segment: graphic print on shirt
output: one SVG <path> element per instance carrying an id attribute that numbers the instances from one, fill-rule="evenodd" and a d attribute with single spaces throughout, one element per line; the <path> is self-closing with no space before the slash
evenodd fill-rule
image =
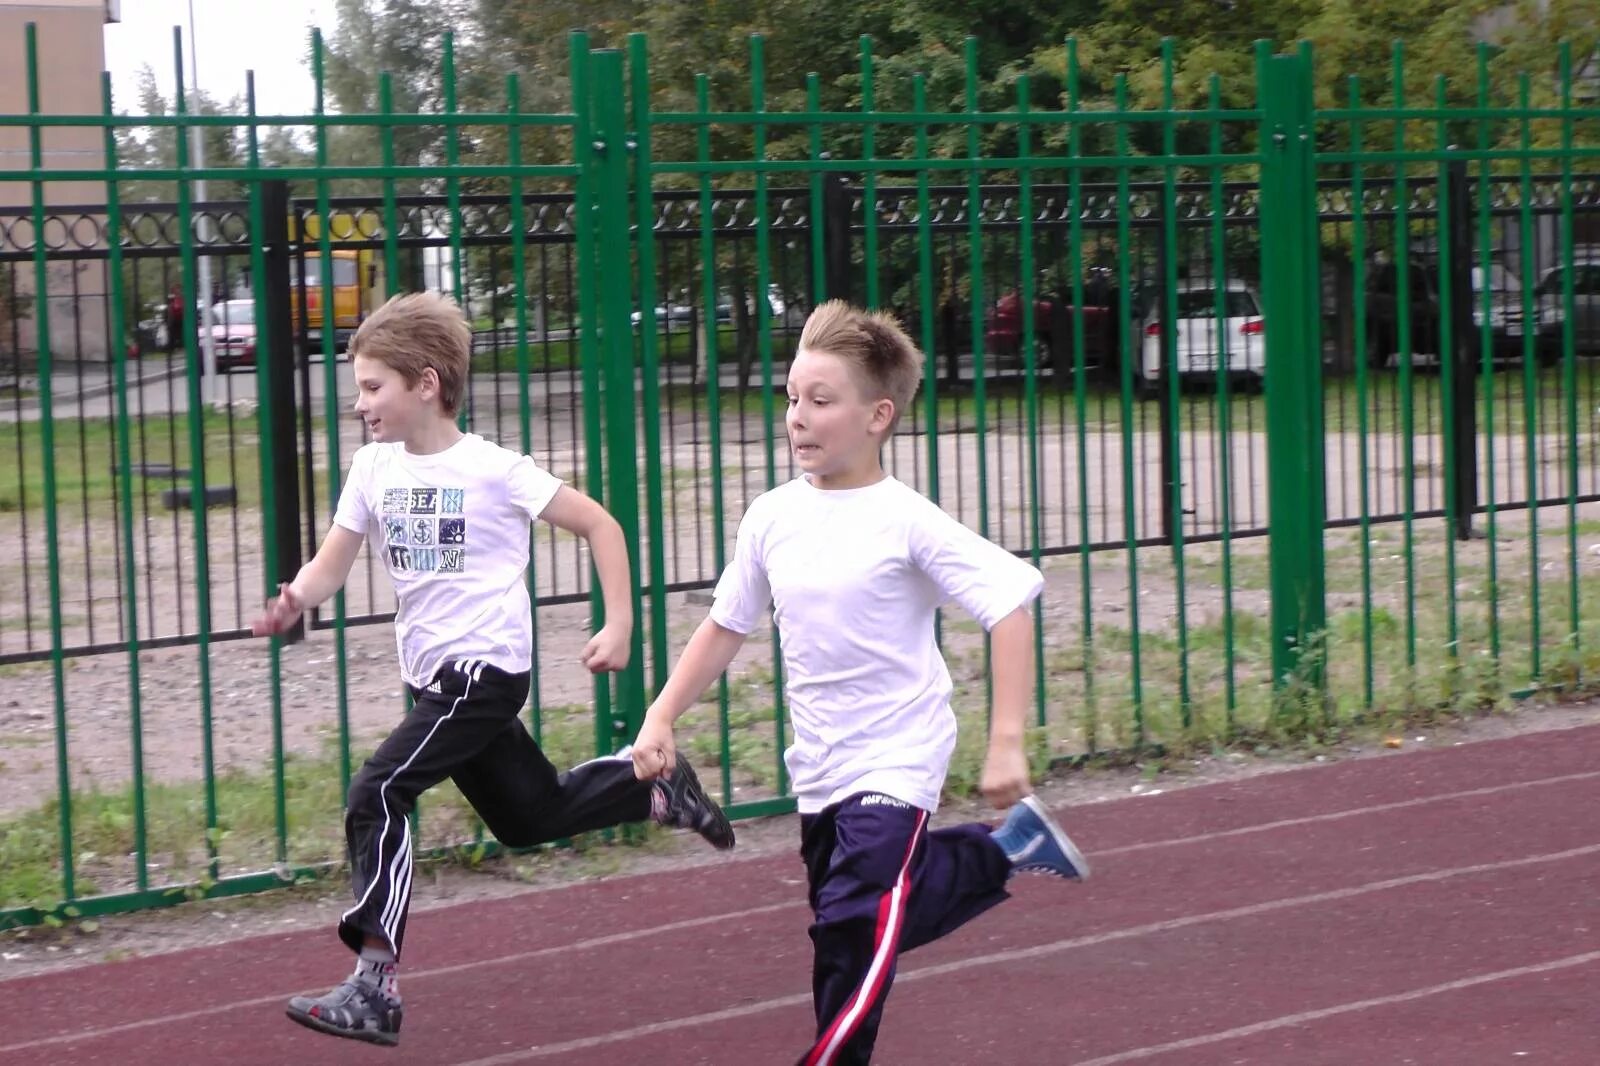
<path id="1" fill-rule="evenodd" d="M 385 550 L 389 566 L 396 572 L 417 573 L 463 573 L 465 569 L 466 521 L 464 517 L 465 490 L 461 488 L 393 487 L 384 489 L 381 503 Z"/>

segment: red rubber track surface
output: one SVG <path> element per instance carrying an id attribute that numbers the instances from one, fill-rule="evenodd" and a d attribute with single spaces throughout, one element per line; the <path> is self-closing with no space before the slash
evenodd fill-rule
<path id="1" fill-rule="evenodd" d="M 1026 877 L 1014 883 L 1014 898 L 945 940 L 902 957 L 874 1059 L 881 1064 L 1339 1064 L 1600 1063 L 1600 726 L 1310 768 L 1058 811 L 1095 866 L 1086 885 Z M 739 859 L 707 867 L 618 879 L 416 913 L 401 976 L 407 1014 L 399 1048 L 378 1049 L 305 1031 L 282 1015 L 290 994 L 325 992 L 350 963 L 331 930 L 317 929 L 1 982 L 0 1064 L 111 1063 L 134 1066 L 367 1063 L 492 1066 L 528 1062 L 605 1066 L 793 1063 L 812 1034 L 803 872 L 794 856 Z"/>

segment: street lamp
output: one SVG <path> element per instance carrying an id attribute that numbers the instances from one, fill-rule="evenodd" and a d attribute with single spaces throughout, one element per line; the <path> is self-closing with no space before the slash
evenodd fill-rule
<path id="1" fill-rule="evenodd" d="M 198 305 L 193 312 L 202 355 L 202 375 L 206 403 L 215 405 L 216 400 L 216 373 L 215 354 L 209 323 L 212 289 L 210 259 L 206 254 L 198 254 L 199 284 Z M 196 113 L 200 114 L 201 99 L 198 78 L 197 50 L 193 0 L 188 0 L 191 93 Z M 190 128 L 192 156 L 196 170 L 203 170 L 205 165 L 203 138 L 203 127 L 195 125 Z M 196 204 L 205 204 L 207 197 L 206 181 L 201 177 L 194 180 L 194 196 Z M 201 213 L 199 232 L 204 246 L 210 229 L 206 215 Z"/>

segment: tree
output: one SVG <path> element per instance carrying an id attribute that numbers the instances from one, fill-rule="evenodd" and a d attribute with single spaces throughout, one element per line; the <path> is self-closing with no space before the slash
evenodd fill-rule
<path id="1" fill-rule="evenodd" d="M 467 0 L 336 0 L 337 27 L 324 42 L 324 85 L 330 111 L 347 115 L 380 114 L 381 74 L 390 75 L 393 114 L 441 114 L 444 100 L 441 75 L 444 39 L 458 26 L 465 25 L 470 6 Z M 382 161 L 382 129 L 368 125 L 334 126 L 328 129 L 329 158 L 337 164 L 373 165 Z M 396 164 L 416 167 L 443 159 L 446 128 L 441 126 L 407 124 L 390 126 Z M 429 185 L 423 178 L 399 182 L 400 192 L 416 191 Z M 374 182 L 361 182 L 362 191 L 374 191 Z"/>

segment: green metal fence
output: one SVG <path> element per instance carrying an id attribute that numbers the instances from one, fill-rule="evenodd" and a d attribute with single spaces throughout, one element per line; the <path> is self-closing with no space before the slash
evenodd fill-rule
<path id="1" fill-rule="evenodd" d="M 926 387 L 886 452 L 888 468 L 974 527 L 1043 567 L 1034 748 L 1040 763 L 1145 747 L 1324 734 L 1354 720 L 1465 711 L 1536 691 L 1583 692 L 1594 678 L 1600 331 L 1600 106 L 1575 99 L 1570 50 L 1562 50 L 1555 107 L 1492 98 L 1481 66 L 1475 107 L 1394 99 L 1379 109 L 1352 79 L 1348 107 L 1314 107 L 1311 53 L 1257 49 L 1255 106 L 1229 108 L 1214 77 L 1203 108 L 1177 108 L 1168 45 L 1163 107 L 1134 109 L 1123 77 L 1106 98 L 1084 99 L 1074 42 L 1064 42 L 1059 87 L 1019 77 L 1010 107 L 980 109 L 975 45 L 968 42 L 964 107 L 935 109 L 924 81 L 882 86 L 869 41 L 861 49 L 859 110 L 826 112 L 814 77 L 802 113 L 769 109 L 762 40 L 751 39 L 747 98 L 715 102 L 703 77 L 686 112 L 658 110 L 642 36 L 622 53 L 572 37 L 570 111 L 530 115 L 511 76 L 501 112 L 461 113 L 446 44 L 441 114 L 395 114 L 386 77 L 378 114 L 330 115 L 320 101 L 310 116 L 196 115 L 141 116 L 93 115 L 45 115 L 28 37 L 29 114 L 0 117 L 29 135 L 31 169 L 0 175 L 25 206 L 0 213 L 0 354 L 15 380 L 0 413 L 0 514 L 17 549 L 0 570 L 0 658 L 16 697 L 0 745 L 8 786 L 0 817 L 0 925 L 259 889 L 331 868 L 340 860 L 339 813 L 351 766 L 405 707 L 392 665 L 392 593 L 370 562 L 295 642 L 244 640 L 254 604 L 316 547 L 362 429 L 348 412 L 340 321 L 394 291 L 429 286 L 458 294 L 474 323 L 474 380 L 463 424 L 539 459 L 608 504 L 627 530 L 638 582 L 636 656 L 623 675 L 593 681 L 571 662 L 600 603 L 576 543 L 539 530 L 529 575 L 540 656 L 528 721 L 559 763 L 626 743 L 704 604 L 748 499 L 794 474 L 782 439 L 782 371 L 808 308 L 829 295 L 896 310 L 927 352 Z M 753 642 L 682 736 L 740 817 L 788 810 L 783 677 L 774 634 Z M 975 779 L 987 697 L 982 632 L 954 616 L 940 626 L 964 727 L 951 787 Z M 458 796 L 427 797 L 418 821 L 427 847 L 488 847 Z M 103 166 L 52 162 L 51 136 L 86 126 L 103 135 Z M 189 132 L 232 129 L 244 164 L 191 166 Z M 400 164 L 397 134 L 420 125 L 444 130 L 442 157 Z M 297 129 L 313 158 L 293 167 L 263 163 L 266 134 Z M 124 165 L 128 137 L 172 138 L 174 166 Z M 370 130 L 372 158 L 334 158 L 334 132 Z M 190 180 L 241 186 L 242 199 L 197 202 Z M 54 189 L 89 182 L 105 197 L 69 204 Z M 163 310 L 175 288 L 184 309 L 218 307 L 213 321 Z M 81 358 L 98 332 L 107 361 Z"/>

